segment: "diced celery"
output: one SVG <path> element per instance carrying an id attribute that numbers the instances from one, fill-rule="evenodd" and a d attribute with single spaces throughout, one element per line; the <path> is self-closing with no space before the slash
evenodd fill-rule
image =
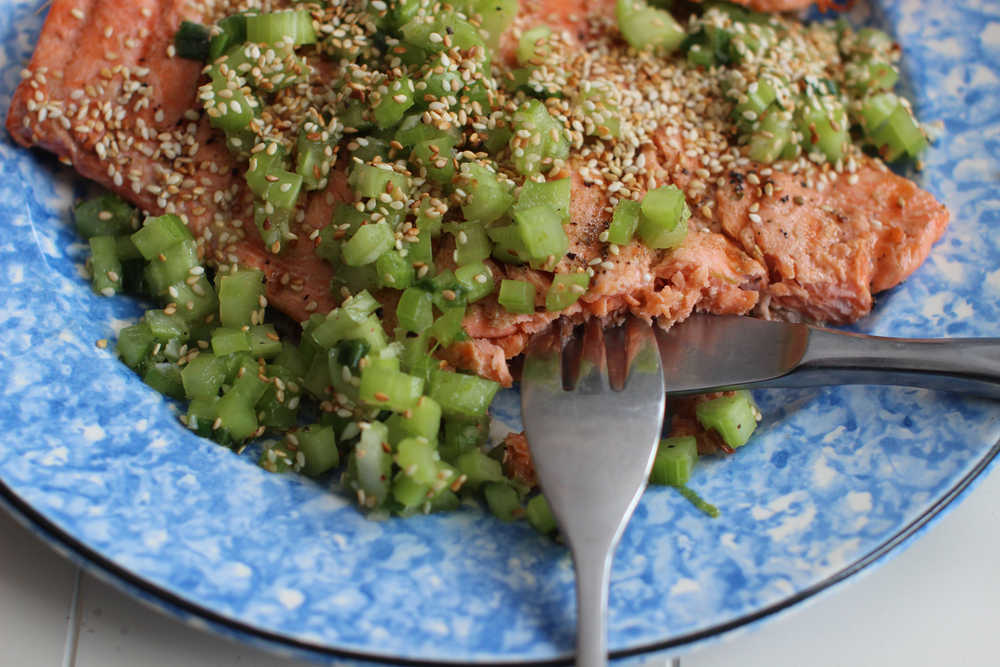
<path id="1" fill-rule="evenodd" d="M 241 396 L 250 406 L 254 406 L 265 394 L 270 384 L 262 375 L 262 367 L 247 353 L 239 352 L 228 356 L 226 360 L 229 364 L 229 377 L 231 384 L 229 388 L 224 390 L 224 394 L 233 394 Z"/>
<path id="2" fill-rule="evenodd" d="M 405 41 L 431 53 L 436 53 L 454 46 L 464 50 L 477 46 L 485 53 L 484 43 L 476 28 L 453 12 L 442 11 L 433 15 L 417 16 L 401 27 L 401 32 Z M 445 36 L 449 36 L 446 43 Z"/>
<path id="3" fill-rule="evenodd" d="M 201 98 L 206 112 L 212 125 L 228 133 L 245 129 L 255 117 L 258 103 L 245 86 L 243 80 L 231 70 L 228 76 L 223 73 L 219 64 L 208 67 L 210 81 L 202 87 Z"/>
<path id="4" fill-rule="evenodd" d="M 773 162 L 781 156 L 792 138 L 792 132 L 790 114 L 772 106 L 763 115 L 757 124 L 750 138 L 748 155 L 751 159 L 765 164 Z"/>
<path id="5" fill-rule="evenodd" d="M 841 103 L 831 96 L 818 97 L 810 95 L 805 97 L 796 108 L 795 116 L 799 132 L 803 135 L 802 147 L 807 153 L 818 151 L 824 155 L 829 162 L 835 162 L 843 157 L 845 148 L 850 142 L 849 129 L 846 111 Z"/>
<path id="6" fill-rule="evenodd" d="M 375 365 L 371 364 L 362 368 L 359 396 L 362 401 L 370 405 L 400 412 L 410 409 L 414 406 L 422 394 L 424 386 L 424 379 L 400 372 L 385 372 Z"/>
<path id="7" fill-rule="evenodd" d="M 248 332 L 249 346 L 249 351 L 254 358 L 272 359 L 280 353 L 282 348 L 281 341 L 275 330 L 274 326 L 270 324 L 251 326 Z"/>
<path id="8" fill-rule="evenodd" d="M 389 224 L 383 221 L 361 226 L 341 247 L 342 260 L 349 266 L 360 266 L 373 263 L 384 253 L 391 249 L 395 243 L 395 236 Z"/>
<path id="9" fill-rule="evenodd" d="M 141 322 L 137 324 L 123 328 L 119 333 L 117 344 L 117 352 L 122 361 L 129 367 L 136 370 L 149 354 L 155 344 L 155 340 L 147 323 Z"/>
<path id="10" fill-rule="evenodd" d="M 218 297 L 215 290 L 206 276 L 202 274 L 192 281 L 188 279 L 175 283 L 167 288 L 167 301 L 176 305 L 177 312 L 191 324 L 204 323 L 207 317 L 215 315 L 219 307 Z"/>
<path id="11" fill-rule="evenodd" d="M 569 247 L 569 241 L 562 224 L 561 216 L 554 210 L 545 206 L 536 206 L 515 211 L 514 216 L 514 221 L 527 254 L 528 259 L 554 264 L 564 256 Z"/>
<path id="12" fill-rule="evenodd" d="M 564 310 L 577 301 L 586 291 L 589 284 L 589 275 L 585 272 L 574 272 L 570 273 L 559 273 L 554 275 L 553 280 L 546 295 L 545 305 L 547 310 L 551 312 Z"/>
<path id="13" fill-rule="evenodd" d="M 493 245 L 488 236 L 483 222 L 470 221 L 456 225 L 454 234 L 456 247 L 454 254 L 455 263 L 460 267 L 468 264 L 479 263 L 490 256 Z"/>
<path id="14" fill-rule="evenodd" d="M 856 120 L 868 136 L 876 130 L 888 119 L 899 105 L 899 97 L 890 91 L 867 96 L 860 103 Z"/>
<path id="15" fill-rule="evenodd" d="M 737 121 L 747 127 L 756 121 L 777 99 L 778 82 L 768 76 L 762 76 L 748 86 L 745 95 L 746 100 L 734 107 L 734 114 Z"/>
<path id="16" fill-rule="evenodd" d="M 384 349 L 387 344 L 387 339 L 380 320 L 376 315 L 371 314 L 359 321 L 352 320 L 342 309 L 337 309 L 327 314 L 323 321 L 317 324 L 309 333 L 309 337 L 322 348 L 329 349 L 342 340 L 361 340 L 368 344 L 372 351 L 378 351 Z"/>
<path id="17" fill-rule="evenodd" d="M 404 438 L 398 443 L 395 461 L 406 475 L 421 484 L 429 485 L 433 483 L 438 469 L 438 457 L 435 447 L 426 438 L 420 437 Z"/>
<path id="18" fill-rule="evenodd" d="M 401 428 L 409 435 L 424 437 L 430 441 L 436 441 L 441 422 L 442 408 L 436 401 L 428 396 L 420 396 L 412 407 L 399 415 Z"/>
<path id="19" fill-rule="evenodd" d="M 911 157 L 917 157 L 927 144 L 925 136 L 908 108 L 900 103 L 892 113 L 880 127 L 870 133 L 870 139 L 879 149 L 880 153 L 886 161 L 892 161 L 905 154 Z"/>
<path id="20" fill-rule="evenodd" d="M 147 218 L 142 228 L 131 235 L 131 239 L 144 258 L 149 262 L 168 249 L 183 241 L 193 240 L 191 233 L 183 222 L 178 216 L 171 214 L 166 214 L 161 216 Z"/>
<path id="21" fill-rule="evenodd" d="M 585 125 L 585 131 L 589 134 L 603 138 L 620 138 L 621 132 L 620 110 L 618 106 L 611 101 L 610 84 L 599 81 L 589 83 L 581 92 L 579 99 L 585 113 L 593 122 L 593 129 L 589 125 Z"/>
<path id="22" fill-rule="evenodd" d="M 690 211 L 685 200 L 684 193 L 674 185 L 662 186 L 646 193 L 640 205 L 640 217 L 637 231 L 644 244 L 653 249 L 666 249 L 675 247 L 681 244 L 687 235 L 687 221 L 690 216 Z"/>
<path id="23" fill-rule="evenodd" d="M 540 25 L 524 31 L 517 45 L 516 56 L 519 63 L 524 66 L 535 65 L 540 65 L 548 55 L 551 50 L 547 43 L 553 31 L 548 26 Z"/>
<path id="24" fill-rule="evenodd" d="M 503 279 L 497 297 L 498 303 L 510 312 L 527 314 L 535 311 L 535 286 L 527 281 Z"/>
<path id="25" fill-rule="evenodd" d="M 464 289 L 467 302 L 471 303 L 483 298 L 494 291 L 493 273 L 488 266 L 481 262 L 473 262 L 457 267 L 454 273 L 456 281 Z"/>
<path id="26" fill-rule="evenodd" d="M 188 362 L 182 369 L 181 376 L 185 394 L 189 399 L 205 398 L 217 396 L 227 374 L 226 362 L 214 355 L 203 352 Z"/>
<path id="27" fill-rule="evenodd" d="M 436 319 L 429 331 L 431 335 L 442 345 L 446 347 L 464 335 L 464 331 L 462 324 L 466 309 L 464 305 L 455 307 L 448 307 L 443 310 L 441 315 Z"/>
<path id="28" fill-rule="evenodd" d="M 144 277 L 151 290 L 154 294 L 160 294 L 167 291 L 170 285 L 187 279 L 192 276 L 191 270 L 199 266 L 197 243 L 193 240 L 184 240 L 169 247 L 148 262 L 144 272 Z"/>
<path id="29" fill-rule="evenodd" d="M 569 142 L 561 125 L 551 115 L 543 103 L 537 100 L 529 99 L 519 106 L 512 116 L 514 133 L 527 132 L 529 136 L 523 139 L 519 136 L 514 139 L 521 152 L 515 151 L 513 159 L 514 165 L 518 172 L 525 175 L 549 171 L 555 160 L 565 160 L 569 154 Z"/>
<path id="30" fill-rule="evenodd" d="M 253 403 L 249 402 L 245 396 L 240 393 L 231 391 L 225 393 L 216 404 L 216 412 L 220 424 L 220 428 L 225 430 L 234 440 L 239 441 L 245 440 L 254 435 L 258 427 L 256 413 Z"/>
<path id="31" fill-rule="evenodd" d="M 402 505 L 405 510 L 410 510 L 422 506 L 429 501 L 429 498 L 432 494 L 429 484 L 425 484 L 418 482 L 401 471 L 395 476 L 392 486 L 392 495 L 394 500 Z"/>
<path id="32" fill-rule="evenodd" d="M 114 194 L 108 193 L 82 202 L 75 207 L 74 216 L 77 232 L 86 239 L 96 236 L 117 236 L 132 233 L 137 222 L 137 214 L 136 209 Z"/>
<path id="33" fill-rule="evenodd" d="M 415 272 L 413 265 L 408 256 L 404 256 L 398 251 L 393 248 L 379 256 L 375 263 L 378 287 L 390 288 L 398 290 L 403 290 L 414 284 Z"/>
<path id="34" fill-rule="evenodd" d="M 525 505 L 525 517 L 532 526 L 540 533 L 544 535 L 554 532 L 557 528 L 557 524 L 547 501 L 543 495 L 539 494 L 531 498 Z"/>
<path id="35" fill-rule="evenodd" d="M 509 191 L 509 187 L 501 183 L 496 174 L 485 166 L 473 163 L 467 163 L 462 166 L 460 177 L 460 185 L 467 194 L 465 201 L 462 205 L 462 212 L 466 220 L 478 221 L 487 224 L 499 218 L 509 209 L 513 202 L 513 197 Z"/>
<path id="36" fill-rule="evenodd" d="M 896 84 L 899 74 L 897 69 L 890 63 L 878 57 L 867 57 L 849 62 L 845 67 L 845 78 L 847 83 L 857 95 L 883 90 L 890 90 Z"/>
<path id="37" fill-rule="evenodd" d="M 388 84 L 387 91 L 374 106 L 372 111 L 375 121 L 379 128 L 386 129 L 398 125 L 402 119 L 404 114 L 414 103 L 414 85 L 412 80 L 407 77 L 403 76 Z"/>
<path id="38" fill-rule="evenodd" d="M 403 193 L 407 192 L 409 188 L 408 177 L 389 168 L 383 168 L 368 164 L 356 164 L 352 167 L 349 177 L 349 183 L 360 198 L 376 198 L 385 193 L 392 194 L 398 190 Z"/>
<path id="39" fill-rule="evenodd" d="M 757 408 L 749 391 L 741 390 L 733 394 L 712 399 L 699 403 L 696 407 L 696 418 L 704 428 L 716 430 L 728 446 L 735 448 L 745 444 L 757 426 Z"/>
<path id="40" fill-rule="evenodd" d="M 435 138 L 441 135 L 441 131 L 434 126 L 423 122 L 423 113 L 411 113 L 403 118 L 399 125 L 396 129 L 393 138 L 405 147 L 412 147 L 418 143 Z"/>
<path id="41" fill-rule="evenodd" d="M 500 462 L 488 456 L 479 449 L 473 449 L 458 456 L 454 463 L 456 467 L 467 479 L 464 485 L 469 488 L 477 488 L 485 483 L 496 482 L 501 482 L 505 480 Z"/>
<path id="42" fill-rule="evenodd" d="M 295 432 L 294 437 L 297 441 L 297 450 L 303 454 L 305 461 L 302 469 L 305 474 L 311 476 L 318 476 L 336 467 L 339 462 L 339 455 L 335 433 L 332 427 L 314 424 Z"/>
<path id="43" fill-rule="evenodd" d="M 294 46 L 312 44 L 316 43 L 317 36 L 313 26 L 313 21 L 310 11 L 304 10 L 290 10 L 248 15 L 246 17 L 246 35 L 248 41 L 267 44 L 284 43 L 290 43 Z"/>
<path id="44" fill-rule="evenodd" d="M 455 164 L 453 158 L 453 151 L 456 141 L 451 135 L 443 135 L 436 138 L 420 142 L 414 145 L 410 157 L 411 161 L 426 170 L 427 177 L 431 180 L 438 183 L 449 183 L 455 174 Z"/>
<path id="45" fill-rule="evenodd" d="M 689 481 L 694 464 L 698 456 L 696 439 L 692 436 L 678 436 L 660 440 L 652 469 L 650 475 L 650 483 L 662 485 L 683 486 Z"/>
<path id="46" fill-rule="evenodd" d="M 251 348 L 250 343 L 250 336 L 246 330 L 233 328 L 219 327 L 212 332 L 211 344 L 213 353 L 218 356 L 223 356 L 237 352 L 249 352 Z"/>
<path id="47" fill-rule="evenodd" d="M 186 415 L 186 421 L 188 428 L 200 435 L 218 441 L 224 440 L 223 435 L 213 428 L 217 413 L 219 397 L 212 396 L 210 397 L 193 399 L 189 402 Z"/>
<path id="48" fill-rule="evenodd" d="M 518 0 L 474 0 L 470 5 L 471 12 L 480 16 L 479 28 L 481 33 L 485 31 L 487 35 L 485 39 L 487 46 L 494 51 L 498 50 L 501 33 L 513 22 L 518 10 Z"/>
<path id="49" fill-rule="evenodd" d="M 358 493 L 359 504 L 370 509 L 380 506 L 387 498 L 390 488 L 390 476 L 392 465 L 392 460 L 384 445 L 388 439 L 388 428 L 380 422 L 370 422 L 361 432 L 361 436 L 350 457 L 348 468 L 348 482 Z"/>
<path id="50" fill-rule="evenodd" d="M 173 339 L 187 340 L 190 334 L 190 330 L 184 319 L 178 313 L 168 314 L 162 310 L 151 309 L 144 313 L 143 320 L 147 323 L 154 338 L 163 343 Z"/>
<path id="51" fill-rule="evenodd" d="M 263 197 L 267 194 L 272 182 L 269 177 L 273 172 L 285 170 L 287 162 L 287 155 L 284 146 L 277 141 L 269 140 L 262 144 L 267 148 L 254 152 L 250 158 L 244 178 L 251 191 L 259 197 Z"/>
<path id="52" fill-rule="evenodd" d="M 403 292 L 398 302 L 396 311 L 397 321 L 400 327 L 407 331 L 419 333 L 429 328 L 433 323 L 433 312 L 431 295 L 423 289 L 411 287 Z"/>
<path id="53" fill-rule="evenodd" d="M 558 215 L 561 222 L 565 223 L 569 221 L 570 214 L 569 210 L 571 197 L 571 178 L 565 178 L 556 180 L 540 182 L 530 180 L 525 182 L 518 195 L 517 201 L 513 208 L 515 212 L 543 206 L 549 209 Z"/>
<path id="54" fill-rule="evenodd" d="M 150 364 L 143 375 L 143 381 L 149 386 L 166 396 L 177 399 L 184 399 L 184 392 L 181 380 L 180 368 L 175 363 L 165 362 Z"/>
<path id="55" fill-rule="evenodd" d="M 114 236 L 91 236 L 88 241 L 91 250 L 90 265 L 92 277 L 91 282 L 94 291 L 105 296 L 121 292 L 123 288 L 123 268 L 117 254 L 117 242 Z"/>
<path id="56" fill-rule="evenodd" d="M 494 244 L 492 256 L 500 261 L 510 264 L 521 264 L 528 260 L 528 254 L 521 237 L 519 228 L 515 223 L 510 225 L 491 227 L 487 232 Z"/>
<path id="57" fill-rule="evenodd" d="M 449 416 L 477 418 L 486 414 L 488 408 L 500 386 L 498 383 L 477 376 L 457 373 L 436 368 L 431 374 L 427 394 L 441 405 L 443 414 Z"/>
<path id="58" fill-rule="evenodd" d="M 616 16 L 619 28 L 624 39 L 633 47 L 640 50 L 648 47 L 667 52 L 677 49 L 685 39 L 685 32 L 669 12 L 649 6 L 641 0 L 616 0 Z"/>
<path id="59" fill-rule="evenodd" d="M 272 379 L 264 394 L 256 405 L 260 425 L 270 428 L 285 431 L 298 424 L 298 410 L 301 394 L 300 383 L 301 375 L 276 364 L 269 364 L 266 368 L 266 375 Z"/>
<path id="60" fill-rule="evenodd" d="M 340 139 L 340 132 L 324 126 L 321 118 L 314 116 L 308 118 L 303 124 L 298 137 L 296 149 L 296 171 L 303 179 L 303 185 L 309 190 L 315 190 L 325 187 L 332 164 L 335 158 L 333 148 Z"/>
<path id="61" fill-rule="evenodd" d="M 277 355 L 271 360 L 273 365 L 285 369 L 289 372 L 291 377 L 296 377 L 300 378 L 305 375 L 307 368 L 307 360 L 300 347 L 289 341 L 285 340 L 280 343 L 281 349 Z"/>
<path id="62" fill-rule="evenodd" d="M 503 521 L 513 521 L 523 516 L 523 510 L 517 492 L 509 484 L 492 482 L 486 484 L 483 491 L 488 507 L 493 514 Z"/>
<path id="63" fill-rule="evenodd" d="M 631 242 L 639 223 L 640 202 L 628 199 L 621 199 L 615 206 L 608 229 L 607 242 L 619 245 L 626 245 Z"/>
<path id="64" fill-rule="evenodd" d="M 264 276 L 261 271 L 252 269 L 244 269 L 226 274 L 220 274 L 218 281 L 218 292 L 220 319 L 222 326 L 236 328 L 259 323 L 259 316 L 255 315 L 261 308 L 261 301 L 264 295 Z"/>

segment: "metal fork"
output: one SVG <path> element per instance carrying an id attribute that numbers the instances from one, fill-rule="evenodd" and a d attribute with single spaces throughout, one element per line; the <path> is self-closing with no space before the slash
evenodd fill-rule
<path id="1" fill-rule="evenodd" d="M 526 352 L 521 384 L 522 417 L 539 483 L 572 553 L 576 574 L 577 608 L 577 665 L 588 667 L 607 664 L 607 609 L 610 568 L 614 550 L 647 482 L 661 430 L 665 404 L 664 382 L 658 349 L 650 325 L 634 320 L 603 333 L 596 321 L 589 322 L 582 337 L 571 338 L 565 349 L 558 335 L 536 339 Z"/>

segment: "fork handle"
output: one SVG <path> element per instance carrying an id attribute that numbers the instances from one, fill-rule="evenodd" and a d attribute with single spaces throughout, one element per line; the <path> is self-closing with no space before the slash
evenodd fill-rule
<path id="1" fill-rule="evenodd" d="M 607 641 L 607 607 L 611 560 L 616 539 L 603 548 L 593 545 L 587 548 L 576 548 L 572 551 L 576 573 L 577 613 L 576 663 L 577 667 L 603 667 L 608 664 Z"/>

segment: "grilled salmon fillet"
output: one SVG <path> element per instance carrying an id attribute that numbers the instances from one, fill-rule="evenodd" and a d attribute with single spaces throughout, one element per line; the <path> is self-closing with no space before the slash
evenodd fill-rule
<path id="1" fill-rule="evenodd" d="M 617 192 L 593 169 L 594 155 L 581 152 L 550 178 L 572 177 L 567 266 L 592 268 L 591 288 L 574 305 L 561 312 L 509 313 L 491 296 L 470 306 L 463 326 L 471 338 L 440 352 L 447 362 L 509 385 L 512 381 L 507 360 L 521 352 L 530 337 L 563 318 L 571 322 L 590 317 L 614 318 L 630 312 L 668 327 L 695 312 L 776 315 L 842 323 L 864 316 L 872 306 L 872 294 L 898 284 L 920 265 L 947 225 L 948 211 L 929 194 L 872 158 L 857 155 L 842 169 L 788 174 L 743 158 L 721 161 L 701 151 L 701 145 L 726 139 L 682 104 L 644 135 L 637 158 L 623 166 L 626 186 L 633 197 L 659 185 L 674 184 L 684 190 L 693 213 L 685 243 L 672 250 L 652 250 L 636 242 L 611 251 L 598 238 L 609 222 Z M 205 260 L 213 265 L 240 264 L 265 270 L 269 303 L 299 320 L 335 307 L 340 297 L 330 291 L 331 267 L 313 253 L 315 232 L 329 223 L 334 204 L 353 199 L 340 165 L 325 191 L 310 194 L 295 232 L 298 238 L 276 254 L 263 246 L 252 220 L 251 200 L 237 164 L 200 110 L 195 99 L 201 65 L 175 57 L 170 44 L 182 19 L 212 23 L 231 8 L 205 9 L 184 0 L 54 0 L 37 48 L 11 104 L 6 127 L 17 142 L 54 152 L 81 172 L 153 214 L 176 211 L 194 231 Z M 578 0 L 532 0 L 524 3 L 515 29 L 539 22 L 564 27 L 569 67 L 581 54 L 583 40 L 608 31 L 614 2 L 588 3 Z M 532 281 L 544 295 L 552 274 L 494 262 L 494 280 L 506 277 Z M 808 2 L 750 0 L 747 4 L 759 9 L 782 10 L 801 7 Z M 650 75 L 638 68 L 634 86 L 650 86 Z M 509 57 L 511 38 L 502 49 Z M 439 252 L 446 267 L 448 251 Z"/>

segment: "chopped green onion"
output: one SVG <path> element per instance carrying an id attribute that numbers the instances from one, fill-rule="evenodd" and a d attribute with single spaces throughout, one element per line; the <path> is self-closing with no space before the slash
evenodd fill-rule
<path id="1" fill-rule="evenodd" d="M 174 37 L 174 46 L 178 57 L 200 61 L 204 62 L 208 58 L 210 51 L 211 34 L 208 28 L 201 24 L 185 20 L 181 24 Z"/>

